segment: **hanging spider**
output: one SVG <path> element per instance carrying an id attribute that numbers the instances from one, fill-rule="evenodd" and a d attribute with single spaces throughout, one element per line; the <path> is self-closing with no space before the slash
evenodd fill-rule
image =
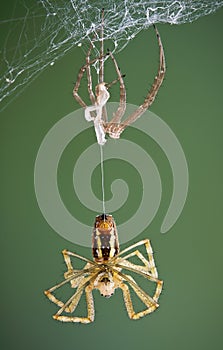
<path id="1" fill-rule="evenodd" d="M 115 58 L 110 50 L 107 54 L 104 54 L 104 37 L 103 33 L 104 29 L 104 9 L 102 9 L 101 40 L 100 56 L 96 59 L 90 60 L 90 56 L 93 47 L 92 42 L 86 56 L 86 64 L 81 67 L 73 91 L 73 96 L 77 101 L 85 110 L 85 117 L 87 121 L 93 121 L 95 129 L 98 144 L 103 145 L 106 141 L 105 135 L 108 134 L 111 138 L 118 139 L 125 128 L 137 120 L 152 104 L 164 79 L 166 69 L 164 51 L 159 33 L 154 24 L 154 26 L 158 41 L 159 49 L 159 69 L 152 86 L 149 91 L 142 105 L 141 105 L 123 121 L 121 121 L 126 109 L 126 91 L 123 78 L 124 77 L 121 73 Z M 118 108 L 110 122 L 108 122 L 106 107 L 106 104 L 110 97 L 109 88 L 119 80 L 120 86 L 120 100 Z M 104 60 L 107 55 L 109 55 L 113 62 L 118 78 L 110 83 L 106 83 L 104 80 Z M 87 75 L 88 89 L 89 96 L 92 103 L 91 107 L 87 105 L 79 95 L 78 92 L 83 75 L 85 71 Z M 92 88 L 91 65 L 99 61 L 99 83 L 95 86 L 95 95 Z"/>
<path id="2" fill-rule="evenodd" d="M 92 261 L 75 253 L 65 250 L 62 253 L 68 270 L 64 273 L 65 280 L 46 291 L 45 294 L 52 302 L 59 306 L 59 310 L 52 318 L 64 322 L 73 322 L 88 323 L 93 322 L 95 313 L 93 296 L 92 291 L 97 288 L 103 297 L 110 298 L 116 289 L 120 288 L 123 293 L 124 302 L 130 319 L 138 319 L 156 310 L 158 306 L 158 301 L 162 288 L 163 282 L 159 280 L 157 270 L 154 261 L 152 248 L 149 240 L 145 239 L 138 242 L 119 252 L 119 245 L 116 225 L 112 215 L 101 214 L 96 217 L 92 237 L 92 252 L 94 260 Z M 146 293 L 138 285 L 131 275 L 122 272 L 123 269 L 137 274 L 143 277 L 148 281 L 155 284 L 155 291 L 152 297 Z M 64 303 L 56 298 L 53 293 L 57 289 L 70 282 L 72 288 L 76 289 L 73 295 Z M 70 316 L 75 310 L 84 291 L 86 295 L 87 309 L 87 317 Z M 144 311 L 135 312 L 133 306 L 129 288 L 130 286 L 146 307 Z M 71 257 L 75 257 L 87 263 L 82 270 L 74 269 L 71 261 Z M 134 250 L 134 248 L 144 245 L 147 253 L 146 259 L 138 249 Z M 128 260 L 132 257 L 136 257 L 144 264 L 138 265 Z"/>

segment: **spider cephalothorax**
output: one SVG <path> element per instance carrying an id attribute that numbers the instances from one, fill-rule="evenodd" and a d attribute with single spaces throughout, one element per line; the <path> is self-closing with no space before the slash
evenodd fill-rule
<path id="1" fill-rule="evenodd" d="M 118 139 L 125 128 L 137 120 L 152 104 L 164 79 L 166 69 L 164 51 L 161 39 L 157 28 L 154 26 L 158 41 L 159 49 L 159 67 L 158 72 L 150 89 L 143 103 L 131 114 L 123 121 L 122 121 L 126 108 L 126 91 L 124 81 L 123 79 L 125 75 L 122 75 L 115 58 L 110 50 L 104 55 L 104 40 L 103 36 L 104 28 L 104 8 L 102 11 L 101 38 L 100 37 L 101 43 L 100 56 L 90 61 L 90 57 L 93 46 L 92 42 L 86 56 L 86 64 L 82 66 L 78 74 L 78 77 L 73 90 L 73 95 L 77 102 L 85 109 L 85 117 L 87 121 L 93 121 L 95 129 L 98 144 L 103 145 L 106 141 L 105 135 L 107 134 L 112 138 Z M 118 81 L 120 85 L 120 100 L 118 109 L 113 115 L 112 119 L 108 121 L 106 108 L 106 104 L 111 96 L 107 90 Z M 110 83 L 106 83 L 104 80 L 104 62 L 106 56 L 110 56 L 113 62 L 117 76 L 117 78 Z M 92 105 L 88 106 L 80 96 L 78 93 L 82 78 L 85 71 L 86 71 L 88 84 L 88 92 Z M 95 95 L 92 86 L 91 65 L 97 62 L 99 62 L 99 83 L 95 86 Z"/>
<path id="2" fill-rule="evenodd" d="M 101 295 L 108 298 L 112 296 L 117 288 L 122 289 L 124 300 L 128 314 L 131 319 L 137 319 L 146 315 L 154 311 L 159 306 L 158 301 L 162 288 L 163 281 L 159 280 L 153 257 L 153 253 L 150 241 L 146 239 L 134 244 L 120 252 L 119 249 L 118 236 L 115 221 L 111 215 L 102 214 L 96 217 L 92 237 L 92 243 L 93 261 L 72 252 L 66 250 L 62 251 L 68 271 L 64 274 L 65 279 L 60 283 L 46 291 L 45 292 L 46 296 L 53 302 L 60 307 L 59 311 L 52 317 L 63 322 L 77 322 L 86 323 L 93 322 L 95 313 L 94 309 L 93 290 L 98 289 Z M 55 297 L 57 296 L 52 293 L 70 281 L 70 286 L 76 290 L 65 303 Z M 123 273 L 123 269 L 130 273 L 134 273 L 144 278 L 154 286 L 153 296 L 151 296 L 142 289 L 130 274 Z M 82 295 L 85 290 L 88 313 L 86 317 L 75 316 L 73 315 Z M 129 286 L 146 306 L 145 310 L 135 312 L 132 303 Z M 72 257 L 87 262 L 84 268 L 79 270 L 74 268 L 71 259 Z M 145 257 L 138 249 L 134 250 L 136 248 L 144 245 L 147 257 Z M 128 259 L 136 257 L 143 264 L 135 264 Z M 122 255 L 128 252 L 125 256 Z"/>

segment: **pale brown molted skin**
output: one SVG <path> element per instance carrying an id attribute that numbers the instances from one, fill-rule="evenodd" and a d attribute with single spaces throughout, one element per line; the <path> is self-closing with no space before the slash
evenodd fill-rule
<path id="1" fill-rule="evenodd" d="M 89 323 L 94 321 L 95 311 L 92 291 L 97 288 L 101 294 L 107 298 L 112 296 L 117 288 L 122 289 L 124 301 L 130 319 L 137 319 L 153 312 L 158 308 L 158 300 L 162 289 L 163 281 L 159 280 L 157 270 L 154 261 L 152 248 L 149 240 L 146 239 L 134 244 L 120 252 L 119 249 L 118 236 L 115 221 L 111 215 L 102 214 L 96 217 L 92 237 L 92 245 L 93 261 L 72 252 L 65 250 L 62 252 L 67 268 L 67 272 L 65 272 L 63 281 L 46 291 L 45 294 L 52 302 L 59 306 L 59 310 L 52 318 L 64 322 L 72 322 Z M 130 274 L 126 274 L 122 272 L 123 269 L 137 274 L 143 277 L 150 283 L 154 283 L 156 289 L 152 297 L 143 291 Z M 67 283 L 70 283 L 71 287 L 75 289 L 74 293 L 65 303 L 58 299 L 53 293 L 59 288 Z M 83 317 L 73 315 L 82 295 L 85 291 L 87 308 L 87 316 Z M 145 309 L 139 312 L 134 311 L 129 288 L 133 288 L 132 289 L 145 305 Z M 74 269 L 71 259 L 73 257 L 86 262 L 84 269 L 80 270 Z M 140 265 L 132 263 L 129 259 L 136 256 L 142 264 Z M 146 253 L 146 257 L 137 249 L 144 245 Z"/>
<path id="2" fill-rule="evenodd" d="M 133 123 L 152 105 L 165 77 L 166 68 L 164 51 L 160 35 L 157 29 L 154 25 L 159 47 L 159 66 L 158 71 L 151 88 L 149 90 L 143 103 L 130 115 L 123 121 L 122 121 L 126 108 L 126 90 L 123 78 L 126 76 L 121 73 L 116 60 L 111 51 L 108 50 L 107 54 L 104 54 L 104 9 L 102 9 L 102 21 L 100 33 L 101 43 L 100 56 L 90 61 L 91 52 L 93 47 L 93 43 L 91 43 L 86 56 L 86 63 L 80 69 L 73 91 L 73 95 L 76 100 L 85 110 L 85 117 L 87 121 L 93 121 L 95 129 L 98 144 L 104 145 L 106 141 L 105 135 L 108 134 L 111 138 L 118 139 L 125 128 Z M 106 105 L 110 97 L 108 90 L 118 81 L 120 85 L 120 95 L 119 106 L 117 110 L 113 115 L 112 119 L 109 122 L 107 116 Z M 104 62 L 106 56 L 110 56 L 113 62 L 117 76 L 116 79 L 109 83 L 105 83 L 104 78 Z M 89 98 L 90 98 L 92 105 L 88 107 L 78 93 L 81 81 L 86 70 Z M 95 64 L 99 60 L 99 84 L 96 85 L 94 94 L 92 86 L 91 65 Z"/>

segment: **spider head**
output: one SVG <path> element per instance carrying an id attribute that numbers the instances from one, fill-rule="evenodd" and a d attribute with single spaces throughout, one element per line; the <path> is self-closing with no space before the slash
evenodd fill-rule
<path id="1" fill-rule="evenodd" d="M 114 293 L 115 288 L 112 276 L 109 276 L 106 272 L 100 279 L 97 283 L 96 287 L 99 291 L 102 297 L 103 296 L 107 298 L 110 298 Z"/>

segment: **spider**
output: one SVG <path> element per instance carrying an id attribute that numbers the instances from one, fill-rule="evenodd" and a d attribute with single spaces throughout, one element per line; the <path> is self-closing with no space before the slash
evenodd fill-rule
<path id="1" fill-rule="evenodd" d="M 103 297 L 110 298 L 116 289 L 120 288 L 123 293 L 124 302 L 130 319 L 138 319 L 156 310 L 158 306 L 158 300 L 162 289 L 163 281 L 159 280 L 157 270 L 154 261 L 152 248 L 149 240 L 145 239 L 138 242 L 119 252 L 119 247 L 118 236 L 115 222 L 112 216 L 104 214 L 96 216 L 92 237 L 92 247 L 93 261 L 67 250 L 63 250 L 62 253 L 68 270 L 64 274 L 64 280 L 43 293 L 54 303 L 59 306 L 59 310 L 52 318 L 64 322 L 73 322 L 88 323 L 93 322 L 95 313 L 93 296 L 92 291 L 97 288 Z M 155 283 L 155 291 L 152 297 L 146 293 L 141 289 L 132 276 L 122 272 L 123 269 L 137 274 L 149 281 Z M 77 289 L 74 293 L 65 303 L 55 297 L 54 291 L 69 282 L 72 288 Z M 82 317 L 70 315 L 74 312 L 79 302 L 84 291 L 86 295 L 87 311 L 87 317 Z M 138 312 L 134 311 L 133 305 L 130 293 L 129 286 L 133 290 L 146 307 L 145 310 Z M 81 270 L 74 269 L 70 257 L 74 257 L 86 262 L 85 267 Z M 147 255 L 146 259 L 138 249 L 134 249 L 144 244 Z M 128 260 L 132 257 L 137 257 L 143 265 L 138 265 Z"/>
<path id="2" fill-rule="evenodd" d="M 123 121 L 121 121 L 126 109 L 126 91 L 123 79 L 125 75 L 122 75 L 119 68 L 116 60 L 111 51 L 104 54 L 104 39 L 103 35 L 104 29 L 104 9 L 102 9 L 101 40 L 100 56 L 90 61 L 90 57 L 93 46 L 92 42 L 86 56 L 86 63 L 80 68 L 76 82 L 73 91 L 73 95 L 76 100 L 85 110 L 85 117 L 87 121 L 92 121 L 93 119 L 98 144 L 103 145 L 106 141 L 105 135 L 108 134 L 111 138 L 118 139 L 125 128 L 137 120 L 152 104 L 164 79 L 166 69 L 164 51 L 160 36 L 157 28 L 153 25 L 157 36 L 159 48 L 159 67 L 157 75 L 142 105 L 141 105 Z M 109 88 L 119 81 L 120 85 L 120 100 L 118 108 L 110 122 L 108 122 L 106 108 L 106 104 L 110 97 Z M 117 79 L 107 84 L 104 80 L 104 61 L 107 54 L 112 59 L 117 75 Z M 86 71 L 88 86 L 88 92 L 92 105 L 88 106 L 79 95 L 78 92 L 83 75 Z M 95 95 L 92 88 L 91 65 L 99 61 L 99 83 L 95 86 Z"/>

